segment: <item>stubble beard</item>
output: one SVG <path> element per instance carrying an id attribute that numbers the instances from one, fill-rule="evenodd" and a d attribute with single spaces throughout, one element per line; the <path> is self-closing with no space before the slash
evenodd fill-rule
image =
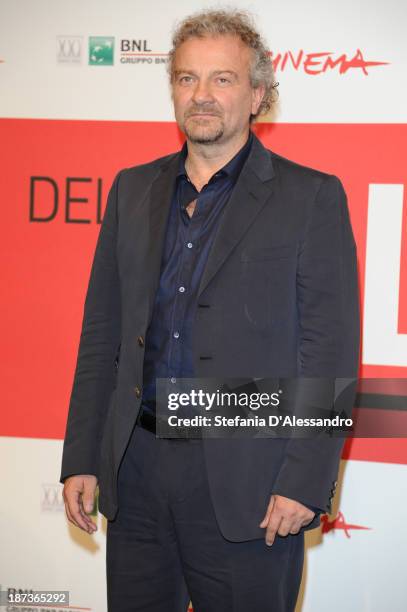
<path id="1" fill-rule="evenodd" d="M 196 124 L 187 120 L 184 124 L 184 132 L 190 142 L 198 144 L 210 144 L 215 143 L 221 139 L 224 134 L 224 125 L 222 120 L 217 126 L 215 126 Z"/>

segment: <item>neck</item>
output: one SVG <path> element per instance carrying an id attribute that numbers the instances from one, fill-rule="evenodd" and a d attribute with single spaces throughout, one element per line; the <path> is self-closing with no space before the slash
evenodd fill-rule
<path id="1" fill-rule="evenodd" d="M 224 143 L 218 143 L 198 144 L 187 140 L 188 152 L 185 162 L 185 168 L 188 175 L 195 186 L 199 190 L 209 181 L 210 177 L 230 161 L 246 143 L 249 135 L 249 128 L 244 133 L 240 134 L 235 138 Z"/>

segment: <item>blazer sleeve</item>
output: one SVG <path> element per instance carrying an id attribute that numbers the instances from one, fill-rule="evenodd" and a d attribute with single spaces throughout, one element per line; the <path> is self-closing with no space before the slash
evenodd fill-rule
<path id="1" fill-rule="evenodd" d="M 346 194 L 340 181 L 335 175 L 326 175 L 319 188 L 299 252 L 296 283 L 299 324 L 298 369 L 299 375 L 294 384 L 295 390 L 292 411 L 296 413 L 303 411 L 306 406 L 316 406 L 330 416 L 331 409 L 343 416 L 351 416 L 354 403 L 359 361 L 360 330 L 356 246 L 350 222 Z M 330 512 L 336 487 L 340 459 L 345 439 L 342 435 L 330 436 L 324 429 L 307 437 L 293 437 L 288 440 L 283 463 L 273 486 L 272 492 Z"/>
<path id="2" fill-rule="evenodd" d="M 121 307 L 120 288 L 116 252 L 118 220 L 118 193 L 121 171 L 114 180 L 108 195 L 106 207 L 95 250 L 84 306 L 81 333 L 70 400 L 63 450 L 60 480 L 61 484 L 69 476 L 75 474 L 92 474 L 98 477 L 101 435 L 110 397 L 114 387 L 114 360 L 120 345 L 121 327 Z"/>

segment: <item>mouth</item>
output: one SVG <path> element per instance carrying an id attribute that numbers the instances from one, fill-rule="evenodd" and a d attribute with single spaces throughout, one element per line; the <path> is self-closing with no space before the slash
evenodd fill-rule
<path id="1" fill-rule="evenodd" d="M 188 119 L 190 117 L 217 117 L 219 116 L 214 114 L 208 113 L 195 113 L 188 115 Z"/>

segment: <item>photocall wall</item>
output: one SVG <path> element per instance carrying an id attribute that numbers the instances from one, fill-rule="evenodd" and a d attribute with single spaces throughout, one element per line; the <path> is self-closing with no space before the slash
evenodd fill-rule
<path id="1" fill-rule="evenodd" d="M 149 4 L 138 0 L 102 1 L 0 0 L 0 127 L 3 301 L 0 322 L 3 347 L 2 380 L 3 397 L 0 424 L 0 455 L 3 489 L 0 518 L 1 541 L 0 590 L 69 590 L 71 608 L 105 612 L 105 518 L 95 510 L 98 532 L 89 537 L 66 520 L 59 478 L 62 446 L 90 268 L 110 185 L 117 171 L 181 149 L 183 138 L 174 121 L 166 67 L 174 21 L 213 3 L 181 0 L 172 5 L 161 0 Z M 404 187 L 407 183 L 407 74 L 405 68 L 407 45 L 403 30 L 407 11 L 399 0 L 385 2 L 344 0 L 339 4 L 322 0 L 280 2 L 263 0 L 233 5 L 251 11 L 268 43 L 279 87 L 279 101 L 275 112 L 253 128 L 266 147 L 295 161 L 339 176 L 345 187 L 357 246 L 362 318 L 361 379 L 394 379 L 394 384 L 361 388 L 358 399 L 360 410 L 380 412 L 386 422 L 407 423 L 407 400 L 402 390 L 407 374 L 407 206 Z M 385 606 L 395 612 L 406 610 L 403 552 L 407 545 L 404 511 L 407 501 L 407 445 L 404 436 L 351 439 L 344 446 L 338 490 L 332 513 L 323 517 L 320 529 L 307 533 L 306 561 L 297 612 L 381 612 Z"/>

